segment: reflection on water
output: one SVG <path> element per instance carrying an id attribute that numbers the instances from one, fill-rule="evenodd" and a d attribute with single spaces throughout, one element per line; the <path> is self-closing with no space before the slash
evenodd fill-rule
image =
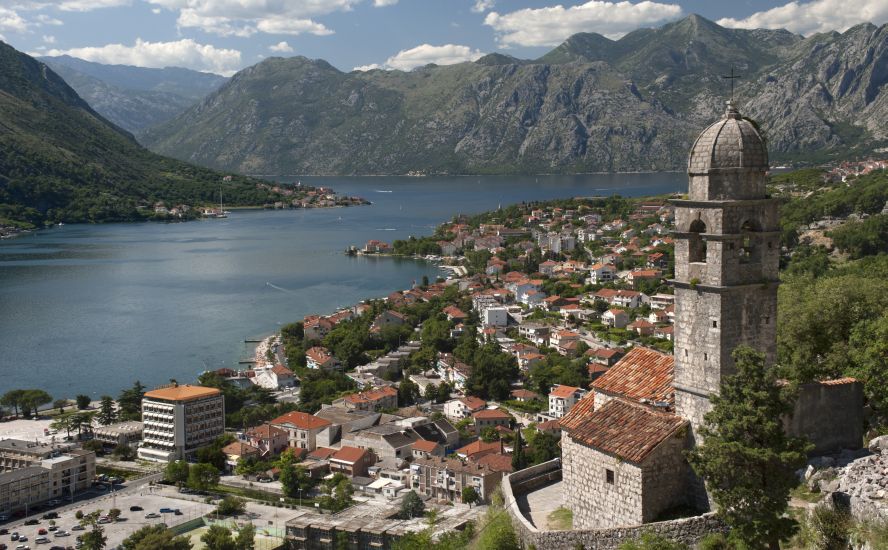
<path id="1" fill-rule="evenodd" d="M 331 186 L 339 192 L 363 196 L 373 201 L 373 206 L 330 210 L 235 211 L 228 219 L 169 224 L 68 225 L 0 242 L 0 392 L 17 387 L 40 387 L 57 396 L 116 394 L 137 379 L 150 386 L 175 379 L 192 381 L 202 369 L 236 366 L 238 359 L 249 354 L 243 339 L 266 334 L 309 313 L 325 313 L 368 297 L 382 297 L 427 275 L 432 278 L 441 273 L 436 266 L 422 262 L 384 258 L 347 257 L 340 251 L 374 238 L 388 241 L 431 232 L 434 226 L 459 213 L 469 214 L 516 202 L 565 197 L 621 193 L 625 195 L 660 194 L 684 188 L 685 178 L 674 173 L 534 178 L 301 178 L 306 184 Z"/>

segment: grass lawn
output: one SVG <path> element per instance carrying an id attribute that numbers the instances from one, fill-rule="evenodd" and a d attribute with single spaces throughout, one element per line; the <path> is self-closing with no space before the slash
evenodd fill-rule
<path id="1" fill-rule="evenodd" d="M 552 530 L 568 530 L 572 529 L 572 511 L 564 507 L 560 507 L 549 514 L 547 521 L 548 528 Z"/>
<path id="2" fill-rule="evenodd" d="M 283 538 L 270 536 L 263 532 L 257 527 L 257 533 L 254 539 L 254 550 L 261 550 L 272 549 L 280 547 L 284 542 Z M 208 525 L 188 532 L 184 535 L 189 536 L 192 546 L 192 550 L 206 550 L 206 545 L 200 540 L 201 536 L 209 530 Z M 232 534 L 236 537 L 236 532 Z"/>

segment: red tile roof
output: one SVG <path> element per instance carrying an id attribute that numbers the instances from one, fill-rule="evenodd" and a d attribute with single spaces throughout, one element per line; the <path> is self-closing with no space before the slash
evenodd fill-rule
<path id="1" fill-rule="evenodd" d="M 222 452 L 227 455 L 240 456 L 245 456 L 253 454 L 259 454 L 261 450 L 251 445 L 240 441 L 236 441 L 222 448 Z"/>
<path id="2" fill-rule="evenodd" d="M 468 444 L 461 448 L 456 450 L 456 454 L 460 455 L 464 455 L 468 457 L 479 456 L 492 453 L 502 453 L 503 449 L 502 440 L 487 443 L 479 439 L 474 442 Z"/>
<path id="3" fill-rule="evenodd" d="M 517 389 L 511 391 L 511 397 L 518 399 L 536 399 L 540 396 L 538 394 L 532 391 L 524 389 Z"/>
<path id="4" fill-rule="evenodd" d="M 412 448 L 419 451 L 424 452 L 434 452 L 438 447 L 439 445 L 436 441 L 418 440 L 412 444 Z"/>
<path id="5" fill-rule="evenodd" d="M 562 426 L 573 440 L 606 453 L 636 464 L 640 463 L 661 443 L 678 432 L 680 428 L 686 425 L 687 421 L 675 415 L 621 399 L 613 399 L 597 410 L 590 413 L 587 408 L 581 413 L 575 414 L 577 406 L 563 420 L 570 420 L 570 428 L 562 421 Z"/>
<path id="6" fill-rule="evenodd" d="M 561 418 L 558 422 L 562 429 L 574 429 L 581 426 L 587 416 L 593 412 L 595 403 L 594 394 L 590 392 L 575 404 L 565 416 Z"/>
<path id="7" fill-rule="evenodd" d="M 246 433 L 249 436 L 264 439 L 268 439 L 279 436 L 286 436 L 287 432 L 286 431 L 273 426 L 270 424 L 264 424 L 248 429 Z"/>
<path id="8" fill-rule="evenodd" d="M 331 425 L 331 421 L 298 411 L 293 411 L 280 416 L 270 421 L 269 424 L 274 425 L 283 425 L 287 424 L 303 430 L 319 429 Z"/>
<path id="9" fill-rule="evenodd" d="M 345 400 L 355 404 L 362 403 L 370 403 L 382 400 L 388 397 L 397 397 L 398 393 L 395 389 L 389 386 L 384 386 L 384 387 L 377 389 L 348 395 L 344 397 Z"/>
<path id="10" fill-rule="evenodd" d="M 344 446 L 330 456 L 330 461 L 335 461 L 353 464 L 361 460 L 368 452 L 367 450 L 348 446 Z"/>
<path id="11" fill-rule="evenodd" d="M 513 472 L 512 461 L 512 456 L 498 453 L 490 453 L 492 454 L 485 455 L 476 460 L 476 463 L 482 466 L 485 466 L 496 472 L 500 472 L 509 473 Z"/>
<path id="12" fill-rule="evenodd" d="M 580 388 L 569 386 L 561 385 L 557 385 L 550 391 L 549 396 L 553 396 L 561 398 L 568 398 L 573 396 Z"/>
<path id="13" fill-rule="evenodd" d="M 477 410 L 482 408 L 486 406 L 486 402 L 482 399 L 475 397 L 471 396 L 467 396 L 460 399 L 463 404 L 471 410 Z"/>
<path id="14" fill-rule="evenodd" d="M 512 417 L 508 413 L 500 409 L 484 409 L 473 413 L 472 416 L 477 419 L 509 419 Z"/>
<path id="15" fill-rule="evenodd" d="M 673 356 L 661 353 L 648 348 L 638 346 L 629 351 L 626 355 L 605 373 L 591 384 L 591 388 L 595 391 L 614 396 L 621 396 L 638 401 L 645 399 L 655 401 L 674 403 L 673 373 L 674 363 Z"/>
<path id="16" fill-rule="evenodd" d="M 312 451 L 308 454 L 308 458 L 319 460 L 325 460 L 334 454 L 337 450 L 332 448 L 323 447 L 319 447 Z"/>

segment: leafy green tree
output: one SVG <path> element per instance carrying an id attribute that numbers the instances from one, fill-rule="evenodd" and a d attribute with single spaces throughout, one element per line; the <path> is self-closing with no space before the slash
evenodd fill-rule
<path id="1" fill-rule="evenodd" d="M 96 412 L 80 412 L 71 415 L 71 428 L 72 430 L 76 429 L 78 433 L 78 438 L 81 438 L 84 432 L 90 433 L 92 430 L 94 419 Z"/>
<path id="2" fill-rule="evenodd" d="M 205 544 L 208 550 L 238 550 L 230 530 L 218 524 L 212 524 L 209 528 L 201 537 L 201 541 Z"/>
<path id="3" fill-rule="evenodd" d="M 113 521 L 111 522 L 116 522 L 119 518 L 120 517 L 122 512 L 119 508 L 113 508 L 108 511 L 108 517 Z"/>
<path id="4" fill-rule="evenodd" d="M 116 446 L 112 452 L 112 455 L 117 459 L 123 461 L 130 461 L 135 460 L 137 455 L 136 450 L 125 444 L 121 444 Z"/>
<path id="5" fill-rule="evenodd" d="M 140 381 L 136 381 L 132 387 L 122 391 L 117 401 L 118 411 L 118 417 L 120 421 L 141 420 L 141 402 L 145 392 L 145 388 Z"/>
<path id="6" fill-rule="evenodd" d="M 14 411 L 14 416 L 19 416 L 19 409 L 22 403 L 22 400 L 25 394 L 25 390 L 19 389 L 15 390 L 11 390 L 5 393 L 0 400 L 0 404 L 7 407 L 12 407 Z"/>
<path id="7" fill-rule="evenodd" d="M 65 431 L 67 437 L 70 437 L 72 429 L 74 429 L 72 421 L 72 414 L 68 413 L 69 414 L 63 414 L 58 416 L 51 422 L 50 427 L 51 429 L 59 431 Z"/>
<path id="8" fill-rule="evenodd" d="M 99 423 L 106 426 L 115 422 L 117 418 L 114 401 L 112 397 L 106 395 L 101 397 L 99 410 L 96 418 Z"/>
<path id="9" fill-rule="evenodd" d="M 499 434 L 495 428 L 491 427 L 485 427 L 482 431 L 480 435 L 481 440 L 488 443 L 499 440 Z"/>
<path id="10" fill-rule="evenodd" d="M 175 536 L 174 533 L 163 525 L 157 524 L 153 525 L 147 525 L 134 532 L 128 537 L 122 541 L 121 546 L 124 550 L 191 550 L 192 544 L 188 538 L 181 536 Z"/>
<path id="11" fill-rule="evenodd" d="M 442 316 L 440 317 L 433 317 L 424 321 L 420 334 L 422 345 L 433 349 L 437 352 L 449 352 L 452 348 L 450 337 L 450 323 Z"/>
<path id="12" fill-rule="evenodd" d="M 53 407 L 58 409 L 59 411 L 59 415 L 64 414 L 64 408 L 69 405 L 68 404 L 68 400 L 66 399 L 57 399 L 53 401 Z"/>
<path id="13" fill-rule="evenodd" d="M 188 479 L 187 483 L 190 488 L 200 491 L 205 491 L 217 485 L 220 478 L 219 471 L 214 464 L 200 463 L 192 465 L 189 469 Z"/>
<path id="14" fill-rule="evenodd" d="M 524 446 L 521 427 L 516 428 L 516 432 L 511 463 L 513 470 L 518 471 L 524 469 L 528 466 Z"/>
<path id="15" fill-rule="evenodd" d="M 228 495 L 221 500 L 217 506 L 217 511 L 220 515 L 229 516 L 243 514 L 246 510 L 246 502 L 245 500 L 235 496 Z"/>
<path id="16" fill-rule="evenodd" d="M 876 319 L 862 321 L 852 328 L 849 340 L 849 355 L 853 366 L 849 373 L 862 381 L 865 395 L 877 418 L 883 423 L 888 417 L 888 314 L 884 314 Z"/>
<path id="17" fill-rule="evenodd" d="M 183 460 L 176 460 L 167 464 L 164 471 L 164 477 L 167 482 L 180 486 L 184 484 L 188 481 L 190 471 L 189 464 Z"/>
<path id="18" fill-rule="evenodd" d="M 785 516 L 790 490 L 798 483 L 794 472 L 806 464 L 806 451 L 811 447 L 804 440 L 786 436 L 781 418 L 792 413 L 793 394 L 789 388 L 779 385 L 774 370 L 766 368 L 763 355 L 747 347 L 739 347 L 732 354 L 737 372 L 722 382 L 719 395 L 710 397 L 714 408 L 704 416 L 705 424 L 699 429 L 703 443 L 689 453 L 689 460 L 696 473 L 704 479 L 717 507 L 719 516 L 729 525 L 736 536 L 751 548 L 779 548 L 779 542 L 792 534 L 792 520 Z"/>
<path id="19" fill-rule="evenodd" d="M 235 546 L 236 550 L 253 550 L 254 548 L 256 532 L 256 528 L 250 523 L 245 523 L 238 531 L 237 536 L 235 539 Z"/>
<path id="20" fill-rule="evenodd" d="M 437 398 L 437 386 L 430 383 L 426 387 L 423 397 L 427 400 L 432 401 L 430 402 L 435 402 Z"/>
<path id="21" fill-rule="evenodd" d="M 81 536 L 81 541 L 83 545 L 81 550 L 101 550 L 106 546 L 107 538 L 102 527 L 98 522 L 98 519 L 101 515 L 101 510 L 97 510 L 84 515 L 80 521 L 80 525 L 86 529 Z"/>
<path id="22" fill-rule="evenodd" d="M 88 395 L 78 394 L 75 399 L 77 408 L 79 410 L 84 410 L 88 408 L 91 402 L 91 398 Z"/>
<path id="23" fill-rule="evenodd" d="M 462 489 L 461 495 L 461 499 L 462 503 L 467 504 L 471 507 L 474 504 L 480 502 L 481 498 L 476 489 L 471 486 L 467 486 Z"/>
<path id="24" fill-rule="evenodd" d="M 420 394 L 419 386 L 408 378 L 403 378 L 399 384 L 398 389 L 398 402 L 399 406 L 407 406 L 415 404 L 416 401 Z"/>
<path id="25" fill-rule="evenodd" d="M 51 403 L 53 400 L 50 394 L 41 389 L 29 389 L 24 391 L 19 404 L 25 417 L 30 417 L 33 411 L 35 415 L 41 406 Z"/>
<path id="26" fill-rule="evenodd" d="M 219 470 L 225 469 L 226 463 L 226 456 L 222 451 L 223 448 L 234 441 L 234 437 L 231 433 L 226 433 L 214 439 L 212 443 L 199 449 L 196 453 L 196 458 L 199 463 L 204 463 L 211 464 Z"/>
<path id="27" fill-rule="evenodd" d="M 437 389 L 437 395 L 434 403 L 440 404 L 444 403 L 450 399 L 450 395 L 453 389 L 450 383 L 446 382 L 442 382 Z"/>
<path id="28" fill-rule="evenodd" d="M 530 450 L 530 457 L 532 465 L 540 464 L 561 456 L 561 452 L 560 441 L 558 437 L 552 434 L 542 432 L 535 434 Z"/>
<path id="29" fill-rule="evenodd" d="M 409 519 L 422 516 L 425 511 L 425 504 L 415 491 L 411 490 L 403 498 L 400 506 L 399 517 L 402 519 Z"/>

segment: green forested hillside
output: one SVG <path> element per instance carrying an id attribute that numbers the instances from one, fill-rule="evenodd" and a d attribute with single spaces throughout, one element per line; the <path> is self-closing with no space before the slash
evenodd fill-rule
<path id="1" fill-rule="evenodd" d="M 61 78 L 44 64 L 0 42 L 0 224 L 22 223 L 36 225 L 54 221 L 83 222 L 134 220 L 144 217 L 135 207 L 161 201 L 194 205 L 210 203 L 218 200 L 220 185 L 224 185 L 224 195 L 227 204 L 261 204 L 273 197 L 255 180 L 236 176 L 223 184 L 222 174 L 151 153 L 136 143 L 132 136 L 108 122 L 87 105 Z"/>

